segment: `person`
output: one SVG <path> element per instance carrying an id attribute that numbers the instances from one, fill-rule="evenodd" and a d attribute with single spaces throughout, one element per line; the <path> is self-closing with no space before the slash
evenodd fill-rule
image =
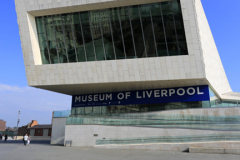
<path id="1" fill-rule="evenodd" d="M 0 133 L 0 140 L 2 140 L 2 135 Z"/>
<path id="2" fill-rule="evenodd" d="M 7 141 L 8 137 L 8 135 L 5 135 L 5 143 Z"/>
<path id="3" fill-rule="evenodd" d="M 26 143 L 28 139 L 28 135 L 27 134 L 25 135 L 23 141 L 24 139 L 24 144 L 26 147 Z"/>
<path id="4" fill-rule="evenodd" d="M 30 141 L 31 139 L 29 134 L 27 141 L 27 147 L 30 143 Z"/>

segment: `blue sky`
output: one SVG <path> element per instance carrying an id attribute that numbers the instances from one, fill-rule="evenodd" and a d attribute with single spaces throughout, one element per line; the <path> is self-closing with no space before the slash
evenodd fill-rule
<path id="1" fill-rule="evenodd" d="M 69 96 L 33 88 L 28 87 L 26 78 L 22 52 L 16 16 L 14 0 L 2 0 L 0 8 L 0 54 L 0 119 L 3 119 L 7 121 L 7 126 L 16 126 L 18 109 L 21 111 L 20 120 L 20 126 L 24 125 L 33 120 L 37 120 L 41 124 L 47 124 L 51 123 L 52 110 L 63 110 L 70 109 L 71 103 L 71 97 Z M 230 84 L 234 92 L 240 92 L 239 77 L 240 79 L 240 49 L 238 48 L 240 45 L 240 12 L 239 8 L 240 4 L 239 0 L 224 1 L 214 0 L 202 0 L 203 6 L 211 28 L 217 47 Z"/>

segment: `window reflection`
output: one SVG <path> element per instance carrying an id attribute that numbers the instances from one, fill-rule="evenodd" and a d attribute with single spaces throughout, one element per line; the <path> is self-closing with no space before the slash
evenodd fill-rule
<path id="1" fill-rule="evenodd" d="M 182 15 L 181 11 L 180 0 L 173 0 L 172 3 L 173 12 L 174 16 L 175 22 L 177 33 L 178 42 L 180 55 L 188 55 L 187 45 L 186 40 L 184 27 Z"/>
<path id="2" fill-rule="evenodd" d="M 77 62 L 75 50 L 75 46 L 73 37 L 73 33 L 71 25 L 72 18 L 72 14 L 63 14 L 62 17 L 62 22 L 64 30 L 65 43 L 68 56 L 69 63 L 70 62 Z"/>
<path id="3" fill-rule="evenodd" d="M 144 43 L 143 34 L 140 17 L 139 10 L 138 6 L 131 6 L 130 8 L 129 6 L 129 11 L 132 25 L 132 29 L 134 37 L 135 46 L 137 58 L 147 57 L 146 56 L 145 45 Z"/>
<path id="4" fill-rule="evenodd" d="M 40 17 L 36 17 L 36 23 L 40 48 L 42 60 L 43 64 L 66 63 L 92 61 L 98 61 L 120 59 L 126 59 L 148 57 L 175 56 L 176 55 L 187 55 L 188 53 L 181 9 L 180 0 L 174 0 L 165 2 L 131 6 L 80 12 Z"/>
<path id="5" fill-rule="evenodd" d="M 118 9 L 116 8 L 112 8 L 114 9 L 110 9 L 109 15 L 110 13 L 110 18 L 112 30 L 113 37 L 115 49 L 116 57 L 118 59 L 125 59 L 125 55 L 123 46 L 122 33 L 121 29 L 120 24 L 118 13 Z"/>
<path id="6" fill-rule="evenodd" d="M 68 60 L 66 52 L 65 40 L 63 39 L 65 38 L 64 35 L 62 22 L 61 15 L 55 15 L 57 16 L 53 16 L 53 23 L 55 30 L 56 41 L 59 57 L 60 64 L 61 63 L 67 63 L 68 61 Z"/>
<path id="7" fill-rule="evenodd" d="M 165 28 L 166 35 L 168 48 L 169 56 L 179 55 L 178 51 L 178 47 L 177 43 L 176 38 L 175 26 L 173 18 L 172 7 L 171 2 L 162 2 L 161 5 L 163 17 L 163 20 Z"/>
<path id="8" fill-rule="evenodd" d="M 103 10 L 99 11 L 99 15 L 101 23 L 102 34 L 104 43 L 105 52 L 106 56 L 106 60 L 111 60 L 115 59 L 114 48 L 114 41 L 113 41 L 111 29 L 110 24 L 109 10 L 107 9 L 105 10 Z"/>
<path id="9" fill-rule="evenodd" d="M 80 14 L 81 18 L 81 22 L 82 26 L 84 39 L 86 51 L 87 59 L 87 61 L 95 61 L 96 59 L 95 60 L 95 55 L 93 46 L 93 42 L 91 32 L 89 17 L 89 13 L 87 12 L 83 12 L 81 13 Z"/>
<path id="10" fill-rule="evenodd" d="M 154 39 L 153 34 L 151 19 L 150 14 L 150 9 L 149 4 L 144 4 L 146 5 L 141 5 L 140 8 L 140 12 L 142 20 L 142 24 L 144 33 L 145 42 L 147 54 L 147 57 L 156 57 L 156 52 Z"/>
<path id="11" fill-rule="evenodd" d="M 163 24 L 163 21 L 160 7 L 159 3 L 155 3 L 150 5 L 151 7 L 151 12 L 152 16 L 153 26 L 156 42 L 158 56 L 168 56 L 166 45 L 165 32 Z"/>
<path id="12" fill-rule="evenodd" d="M 80 20 L 79 13 L 74 13 L 73 16 L 73 30 L 75 42 L 77 54 L 78 62 L 82 62 L 86 61 L 85 52 L 85 46 L 84 44 L 82 31 L 81 24 Z"/>
<path id="13" fill-rule="evenodd" d="M 128 7 L 122 7 L 120 8 L 119 9 L 119 13 L 122 29 L 124 41 L 125 52 L 126 54 L 126 58 L 135 58 L 135 52 L 133 42 L 131 29 L 129 16 L 129 12 Z"/>
<path id="14" fill-rule="evenodd" d="M 99 12 L 97 11 L 90 11 L 90 15 L 92 31 L 92 34 L 94 42 L 95 49 L 96 55 L 96 57 L 98 61 L 101 60 L 105 60 L 105 52 L 103 47 L 102 34 L 100 24 Z"/>
<path id="15" fill-rule="evenodd" d="M 53 20 L 51 16 L 47 16 L 49 17 L 44 17 L 44 20 L 46 28 L 47 41 L 49 49 L 49 53 L 51 64 L 58 63 L 59 63 L 57 48 L 56 43 L 55 33 L 53 24 Z"/>

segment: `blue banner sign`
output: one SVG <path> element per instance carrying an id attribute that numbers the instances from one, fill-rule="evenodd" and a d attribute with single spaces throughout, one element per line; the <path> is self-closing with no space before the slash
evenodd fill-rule
<path id="1" fill-rule="evenodd" d="M 105 93 L 94 94 L 82 95 L 76 95 L 72 96 L 72 107 L 80 107 L 101 106 L 122 105 L 143 104 L 165 103 L 176 102 L 183 102 L 204 101 L 209 101 L 210 99 L 208 86 L 194 86 L 190 87 L 169 88 L 165 89 L 154 89 L 148 90 L 130 91 L 123 92 Z"/>

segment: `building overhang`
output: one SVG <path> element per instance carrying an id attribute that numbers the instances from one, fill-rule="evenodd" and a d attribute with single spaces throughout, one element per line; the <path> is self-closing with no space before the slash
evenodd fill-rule
<path id="1" fill-rule="evenodd" d="M 137 90 L 156 89 L 167 88 L 180 87 L 191 86 L 204 85 L 208 85 L 208 81 L 205 79 L 184 79 L 182 80 L 171 80 L 151 81 L 142 81 L 136 82 L 138 81 L 132 82 L 119 82 L 99 83 L 79 84 L 56 85 L 52 85 L 32 86 L 34 87 L 42 89 L 56 92 L 68 95 L 76 95 L 89 94 L 104 93 L 113 92 L 132 91 Z"/>

